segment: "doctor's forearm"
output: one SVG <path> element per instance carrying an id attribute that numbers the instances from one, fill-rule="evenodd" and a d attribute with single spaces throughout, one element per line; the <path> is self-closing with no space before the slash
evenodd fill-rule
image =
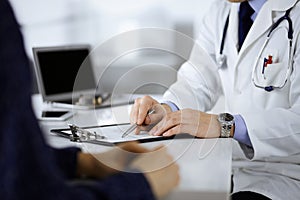
<path id="1" fill-rule="evenodd" d="M 241 115 L 235 115 L 235 128 L 234 139 L 238 141 L 251 147 L 252 147 L 251 141 L 249 137 L 246 125 Z M 170 101 L 164 101 L 163 104 L 165 104 L 169 106 L 171 108 L 172 112 L 180 110 L 176 104 Z"/>

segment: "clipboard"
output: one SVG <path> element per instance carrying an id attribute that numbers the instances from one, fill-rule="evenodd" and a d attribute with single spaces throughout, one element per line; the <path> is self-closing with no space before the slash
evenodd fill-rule
<path id="1" fill-rule="evenodd" d="M 130 127 L 130 123 L 124 123 L 122 124 L 99 125 L 98 126 L 76 127 L 83 133 L 75 135 L 72 132 L 71 128 L 61 129 L 52 129 L 51 132 L 57 135 L 68 139 L 73 142 L 83 142 L 102 145 L 111 146 L 126 142 L 133 141 L 137 141 L 141 143 L 172 139 L 174 136 L 169 137 L 161 136 L 155 136 L 149 135 L 146 131 L 142 131 L 139 135 L 133 133 L 129 135 L 125 138 L 122 138 L 123 133 Z"/>

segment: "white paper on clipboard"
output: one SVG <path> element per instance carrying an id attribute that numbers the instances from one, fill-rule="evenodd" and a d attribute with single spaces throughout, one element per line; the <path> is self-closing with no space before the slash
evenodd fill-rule
<path id="1" fill-rule="evenodd" d="M 167 137 L 159 136 L 155 136 L 149 135 L 147 131 L 143 131 L 138 135 L 137 135 L 133 132 L 126 137 L 122 138 L 123 133 L 130 127 L 130 124 L 116 124 L 115 125 L 97 126 L 89 127 L 85 127 L 81 128 L 90 132 L 95 133 L 100 136 L 104 136 L 106 138 L 104 139 L 91 140 L 85 141 L 81 141 L 84 142 L 110 145 L 131 141 L 135 141 L 146 142 L 168 139 Z M 53 132 L 59 135 L 64 137 L 71 136 L 72 134 L 70 129 L 54 129 L 50 131 Z"/>

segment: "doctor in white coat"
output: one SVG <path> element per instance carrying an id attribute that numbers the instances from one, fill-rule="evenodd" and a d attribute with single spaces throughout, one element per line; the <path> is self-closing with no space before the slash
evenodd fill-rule
<path id="1" fill-rule="evenodd" d="M 189 60 L 183 64 L 179 71 L 177 80 L 164 95 L 165 102 L 161 105 L 164 109 L 163 118 L 158 121 L 152 117 L 147 116 L 147 111 L 155 106 L 159 107 L 160 103 L 148 96 L 137 99 L 131 112 L 131 123 L 143 124 L 158 123 L 151 129 L 150 134 L 168 136 L 183 133 L 187 133 L 201 138 L 222 137 L 233 137 L 233 199 L 245 199 L 243 195 L 253 199 L 299 199 L 300 195 L 300 45 L 299 41 L 300 25 L 300 3 L 296 0 L 235 0 L 216 0 L 202 22 L 199 37 L 195 44 Z M 245 39 L 241 42 L 239 30 L 243 25 L 239 19 L 242 7 L 246 2 L 255 10 L 251 16 L 253 23 Z M 217 115 L 208 113 L 223 94 L 225 98 L 224 113 Z"/>

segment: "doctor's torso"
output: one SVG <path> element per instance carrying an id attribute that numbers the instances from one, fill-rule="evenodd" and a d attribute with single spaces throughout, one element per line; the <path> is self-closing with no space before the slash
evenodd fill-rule
<path id="1" fill-rule="evenodd" d="M 300 141 L 299 137 L 300 127 L 300 51 L 299 44 L 300 20 L 300 3 L 297 4 L 297 0 L 267 0 L 259 12 L 240 50 L 238 52 L 238 21 L 239 3 L 230 3 L 226 0 L 217 0 L 201 22 L 199 36 L 195 44 L 205 51 L 204 55 L 194 47 L 189 61 L 184 64 L 179 71 L 178 79 L 165 94 L 165 98 L 174 102 L 181 108 L 191 108 L 206 111 L 213 107 L 216 97 L 223 94 L 225 98 L 225 106 L 224 110 L 233 114 L 240 114 L 244 119 L 254 150 L 254 156 L 251 162 L 247 155 L 247 150 L 241 148 L 237 141 L 233 141 L 233 172 L 235 179 L 235 190 L 247 190 L 256 191 L 274 199 L 294 199 L 298 196 L 300 185 L 300 158 L 299 147 Z M 283 20 L 272 32 L 266 46 L 265 43 L 272 25 L 285 15 L 287 10 L 293 7 L 289 15 L 293 26 L 293 37 L 291 49 L 288 37 L 289 25 L 287 20 Z M 223 65 L 218 65 L 220 54 L 220 47 L 225 24 L 229 15 L 229 20 L 227 34 L 225 39 L 223 53 L 225 57 Z M 290 193 L 287 195 L 280 192 L 279 188 L 284 189 L 288 187 Z M 277 86 L 271 91 L 264 90 L 268 86 Z M 213 62 L 207 61 L 207 54 L 211 57 Z M 265 183 L 267 181 L 273 184 Z"/>
<path id="2" fill-rule="evenodd" d="M 212 34 L 207 32 L 208 35 L 203 37 L 203 40 L 209 39 L 214 46 L 206 45 L 207 42 L 199 42 L 201 46 L 217 59 L 219 55 L 221 40 L 226 18 L 227 18 L 230 11 L 228 30 L 225 40 L 223 53 L 226 58 L 223 65 L 218 70 L 221 80 L 226 101 L 227 109 L 233 113 L 242 113 L 244 108 L 246 113 L 250 107 L 256 110 L 262 110 L 274 107 L 279 107 L 288 108 L 292 97 L 290 93 L 291 80 L 295 71 L 294 66 L 289 66 L 289 42 L 287 37 L 288 29 L 288 23 L 284 21 L 272 32 L 268 45 L 264 46 L 269 30 L 273 23 L 285 14 L 285 10 L 277 11 L 273 10 L 273 2 L 278 2 L 273 0 L 268 0 L 261 9 L 250 30 L 240 51 L 238 53 L 238 14 L 239 4 L 231 4 L 221 0 L 216 6 L 216 10 L 211 12 L 214 16 L 210 16 L 211 30 L 218 30 Z M 300 9 L 294 8 L 291 12 L 291 18 L 293 22 L 294 36 L 292 50 L 292 54 L 297 54 L 295 47 L 298 41 L 299 27 L 300 23 L 299 21 L 300 13 L 295 11 Z M 274 85 L 285 85 L 281 88 L 268 92 L 261 88 L 256 87 L 253 78 L 259 84 L 263 86 Z M 266 73 L 262 74 L 263 62 L 267 57 L 272 56 L 273 63 L 264 68 Z M 289 67 L 292 67 L 291 72 L 287 74 Z M 294 6 L 293 2 L 285 7 Z M 292 58 L 295 63 L 297 61 Z"/>

